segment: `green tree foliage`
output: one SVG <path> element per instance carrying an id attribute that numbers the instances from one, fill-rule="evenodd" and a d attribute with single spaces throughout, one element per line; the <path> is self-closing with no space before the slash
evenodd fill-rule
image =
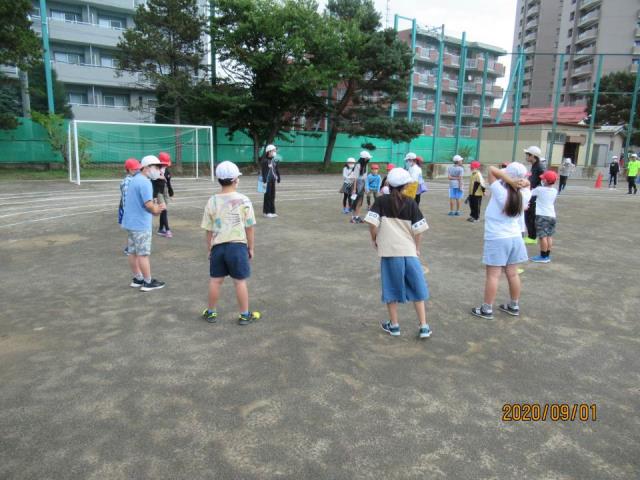
<path id="1" fill-rule="evenodd" d="M 636 75 L 628 72 L 621 71 L 611 73 L 602 77 L 600 83 L 600 90 L 598 100 L 596 107 L 596 123 L 602 125 L 623 125 L 627 126 L 630 119 L 632 96 L 635 85 Z M 633 128 L 634 132 L 631 138 L 631 143 L 635 145 L 640 145 L 640 98 L 637 104 Z M 590 114 L 592 106 L 593 97 L 589 96 L 586 112 Z"/>
<path id="2" fill-rule="evenodd" d="M 21 68 L 27 68 L 38 60 L 40 55 L 40 45 L 38 37 L 31 29 L 31 23 L 29 16 L 33 6 L 29 0 L 1 0 L 0 5 L 0 65 L 15 65 Z M 0 123 L 0 129 L 14 129 L 17 125 L 16 115 L 20 113 L 19 88 L 15 99 L 6 98 L 12 90 L 12 82 L 8 81 L 0 74 Z"/>
<path id="3" fill-rule="evenodd" d="M 67 131 L 65 127 L 65 117 L 61 114 L 55 114 L 43 113 L 36 111 L 32 111 L 32 116 L 33 120 L 44 128 L 47 134 L 47 138 L 53 150 L 59 153 L 62 157 L 66 168 L 69 168 L 69 163 L 72 159 L 68 150 L 68 138 Z M 81 167 L 87 166 L 91 160 L 90 154 L 88 152 L 88 148 L 90 144 L 89 140 L 84 138 L 79 138 L 78 142 L 79 160 Z"/>
<path id="4" fill-rule="evenodd" d="M 28 70 L 29 80 L 29 91 L 31 102 L 31 112 L 36 111 L 42 113 L 48 113 L 48 104 L 46 86 L 46 82 L 43 63 L 37 63 Z M 64 118 L 73 118 L 72 108 L 68 105 L 66 90 L 63 83 L 58 81 L 56 72 L 52 68 L 52 79 L 54 98 L 54 110 Z"/>
<path id="5" fill-rule="evenodd" d="M 392 102 L 405 100 L 412 63 L 412 53 L 408 45 L 399 40 L 392 29 L 380 30 L 380 15 L 375 9 L 372 0 L 328 0 L 324 19 L 339 33 L 340 55 L 334 58 L 334 64 L 339 70 L 341 80 L 340 91 L 345 93 L 329 106 L 329 137 L 324 159 L 325 166 L 329 165 L 338 133 L 345 132 L 352 136 L 365 135 L 389 139 L 395 142 L 406 142 L 422 134 L 422 125 L 399 118 L 389 118 L 389 110 Z"/>
<path id="6" fill-rule="evenodd" d="M 202 38 L 208 19 L 200 13 L 197 0 L 150 0 L 138 7 L 134 16 L 135 27 L 124 32 L 118 46 L 119 51 L 117 57 L 119 71 L 141 72 L 149 83 L 157 89 L 158 111 L 163 118 L 156 117 L 156 121 L 163 122 L 170 121 L 177 124 L 182 123 L 182 110 L 187 103 L 192 102 L 196 84 L 201 81 L 201 74 L 206 72 L 205 60 L 205 44 Z"/>
<path id="7" fill-rule="evenodd" d="M 261 147 L 277 139 L 290 140 L 288 131 L 296 118 L 321 109 L 327 100 L 318 97 L 318 92 L 335 83 L 338 79 L 334 59 L 339 54 L 336 36 L 319 15 L 317 2 L 310 0 L 216 0 L 216 14 L 212 22 L 211 34 L 224 76 L 204 94 L 204 100 L 195 106 L 200 114 L 227 125 L 231 137 L 235 132 L 243 132 L 252 139 L 254 147 L 254 161 L 258 159 Z"/>

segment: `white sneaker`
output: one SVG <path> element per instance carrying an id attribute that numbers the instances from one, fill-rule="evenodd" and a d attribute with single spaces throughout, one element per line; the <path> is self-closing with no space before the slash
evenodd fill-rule
<path id="1" fill-rule="evenodd" d="M 278 217 L 278 215 L 274 213 L 268 213 L 270 214 L 266 214 L 266 217 L 270 218 L 274 218 Z"/>

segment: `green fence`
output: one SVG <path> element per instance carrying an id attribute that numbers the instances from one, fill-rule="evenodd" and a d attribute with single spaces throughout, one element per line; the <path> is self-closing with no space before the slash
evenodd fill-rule
<path id="1" fill-rule="evenodd" d="M 175 159 L 180 150 L 184 164 L 195 163 L 196 155 L 200 164 L 209 164 L 211 148 L 208 129 L 198 130 L 186 127 L 169 127 L 78 123 L 78 137 L 86 140 L 91 164 L 106 164 L 119 163 L 130 157 L 141 158 L 146 155 L 166 151 Z M 22 118 L 18 129 L 10 131 L 0 131 L 0 163 L 62 163 L 60 154 L 53 152 L 48 142 L 45 130 L 30 119 Z M 431 157 L 433 137 L 420 136 L 409 144 L 394 144 L 390 141 L 367 137 L 356 137 L 340 134 L 337 139 L 331 162 L 342 163 L 349 157 L 357 157 L 365 143 L 376 147 L 372 152 L 374 161 L 401 163 L 407 151 L 412 151 L 421 156 L 429 163 L 433 161 Z M 327 132 L 298 132 L 293 134 L 291 142 L 276 142 L 284 163 L 317 163 L 322 161 L 327 143 Z M 253 147 L 249 137 L 239 132 L 229 139 L 226 128 L 218 128 L 215 155 L 217 161 L 230 160 L 240 163 L 251 162 Z M 447 162 L 454 153 L 455 138 L 437 138 L 437 162 Z M 475 157 L 476 139 L 461 139 L 459 148 L 467 148 L 469 158 Z"/>

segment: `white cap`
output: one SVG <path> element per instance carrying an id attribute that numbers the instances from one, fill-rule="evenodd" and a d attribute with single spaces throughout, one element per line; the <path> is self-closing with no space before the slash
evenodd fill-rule
<path id="1" fill-rule="evenodd" d="M 234 179 L 238 178 L 242 174 L 237 166 L 233 163 L 229 161 L 223 161 L 216 167 L 215 174 L 218 179 Z"/>
<path id="2" fill-rule="evenodd" d="M 464 158 L 459 155 L 454 155 L 452 160 L 454 161 L 452 162 L 462 162 Z"/>
<path id="3" fill-rule="evenodd" d="M 349 157 L 346 162 L 347 164 L 352 163 L 356 163 L 356 161 L 353 157 Z"/>
<path id="4" fill-rule="evenodd" d="M 525 178 L 527 172 L 527 168 L 522 164 L 518 162 L 511 162 L 505 169 L 506 174 L 513 179 L 520 179 Z"/>
<path id="5" fill-rule="evenodd" d="M 525 153 L 528 153 L 540 159 L 542 155 L 541 149 L 539 147 L 535 146 L 531 146 L 524 150 Z"/>
<path id="6" fill-rule="evenodd" d="M 632 153 L 631 152 L 630 157 L 634 158 L 638 158 L 638 155 L 636 153 Z"/>
<path id="7" fill-rule="evenodd" d="M 274 151 L 276 150 L 276 146 L 272 144 L 268 144 L 265 149 L 265 153 L 269 153 L 270 151 Z"/>
<path id="8" fill-rule="evenodd" d="M 360 158 L 367 159 L 371 159 L 372 157 L 370 153 L 368 151 L 364 150 L 360 152 Z"/>
<path id="9" fill-rule="evenodd" d="M 405 157 L 405 161 L 410 160 L 415 160 L 417 158 L 416 154 L 412 152 L 408 152 Z"/>
<path id="10" fill-rule="evenodd" d="M 568 158 L 564 158 L 564 163 L 567 164 L 572 163 L 572 162 L 571 158 L 567 157 Z M 616 158 L 618 157 L 613 157 Z"/>
<path id="11" fill-rule="evenodd" d="M 140 163 L 140 167 L 141 169 L 152 165 L 162 165 L 161 161 L 155 156 L 153 155 L 148 155 L 144 157 L 143 157 Z"/>
<path id="12" fill-rule="evenodd" d="M 397 187 L 405 185 L 411 183 L 412 179 L 411 175 L 406 170 L 402 168 L 396 167 L 388 173 L 387 180 L 389 185 L 393 187 Z"/>
<path id="13" fill-rule="evenodd" d="M 614 156 L 616 155 L 612 156 L 612 160 L 617 160 L 618 158 L 618 156 Z"/>

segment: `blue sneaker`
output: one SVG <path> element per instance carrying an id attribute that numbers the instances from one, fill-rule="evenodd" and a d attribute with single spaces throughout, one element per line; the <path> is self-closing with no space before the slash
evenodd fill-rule
<path id="1" fill-rule="evenodd" d="M 423 339 L 424 338 L 428 338 L 432 335 L 432 331 L 427 323 L 426 325 L 422 326 L 420 326 L 419 331 L 419 338 Z"/>
<path id="2" fill-rule="evenodd" d="M 548 257 L 543 257 L 540 255 L 538 255 L 531 258 L 531 261 L 537 263 L 550 263 L 551 259 Z"/>
<path id="3" fill-rule="evenodd" d="M 348 214 L 350 213 L 350 209 L 348 208 L 343 208 L 343 214 Z"/>
<path id="4" fill-rule="evenodd" d="M 451 211 L 448 213 L 448 216 L 455 216 L 455 212 Z"/>
<path id="5" fill-rule="evenodd" d="M 400 325 L 392 326 L 390 321 L 382 321 L 380 324 L 381 328 L 384 330 L 392 336 L 399 336 L 400 334 Z"/>
<path id="6" fill-rule="evenodd" d="M 461 216 L 461 212 L 459 211 L 455 211 L 454 214 L 454 216 Z"/>

